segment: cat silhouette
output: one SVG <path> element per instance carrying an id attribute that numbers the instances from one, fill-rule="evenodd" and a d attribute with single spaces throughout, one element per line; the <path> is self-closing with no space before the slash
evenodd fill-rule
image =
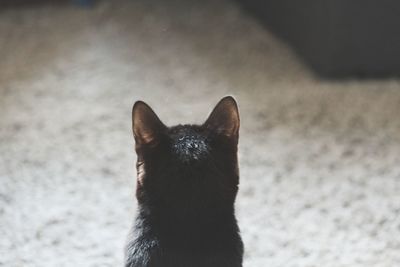
<path id="1" fill-rule="evenodd" d="M 242 267 L 243 246 L 235 214 L 234 204 L 239 184 L 239 175 L 237 154 L 240 122 L 238 108 L 235 99 L 228 95 L 220 100 L 204 123 L 200 125 L 180 125 L 169 127 L 164 125 L 153 110 L 144 102 L 138 101 L 134 104 L 132 114 L 133 131 L 137 156 L 137 181 L 136 196 L 138 203 L 137 215 L 125 252 L 125 267 Z"/>

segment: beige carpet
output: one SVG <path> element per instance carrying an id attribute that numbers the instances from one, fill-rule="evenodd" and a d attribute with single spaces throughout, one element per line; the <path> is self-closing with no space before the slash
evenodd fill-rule
<path id="1" fill-rule="evenodd" d="M 241 185 L 237 203 L 237 212 L 246 248 L 245 267 L 396 267 L 400 264 L 400 80 L 327 82 L 316 79 L 292 52 L 231 1 L 142 1 L 102 1 L 96 8 L 87 10 L 65 5 L 13 8 L 0 10 L 0 266 L 14 267 L 93 266 L 122 266 L 124 241 L 132 222 L 136 205 L 134 197 L 135 183 L 134 156 L 130 116 L 132 104 L 139 99 L 148 101 L 167 124 L 202 122 L 215 103 L 224 95 L 233 94 L 239 102 L 242 121 L 240 147 Z"/>

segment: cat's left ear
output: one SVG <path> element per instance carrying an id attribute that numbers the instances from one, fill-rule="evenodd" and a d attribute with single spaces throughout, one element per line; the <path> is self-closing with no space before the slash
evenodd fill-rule
<path id="1" fill-rule="evenodd" d="M 132 120 L 133 132 L 135 140 L 138 145 L 151 145 L 157 143 L 157 142 L 164 131 L 165 131 L 166 127 L 161 121 L 153 110 L 145 103 L 141 101 L 137 101 L 133 106 L 132 115 Z"/>
<path id="2" fill-rule="evenodd" d="M 215 107 L 204 124 L 205 127 L 219 134 L 233 139 L 237 141 L 239 134 L 240 121 L 238 107 L 236 102 L 234 98 L 230 96 L 227 96 L 220 100 L 220 101 Z"/>

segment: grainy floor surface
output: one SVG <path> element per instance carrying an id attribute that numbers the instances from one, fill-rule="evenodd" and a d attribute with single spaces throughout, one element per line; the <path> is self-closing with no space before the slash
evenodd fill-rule
<path id="1" fill-rule="evenodd" d="M 133 144 L 131 132 L 131 107 L 135 100 L 143 99 L 153 106 L 167 124 L 202 122 L 216 102 L 224 95 L 233 94 L 239 102 L 242 121 L 240 148 L 241 185 L 237 203 L 237 213 L 246 247 L 245 267 L 397 267 L 400 260 L 400 80 L 331 82 L 318 80 L 289 49 L 231 1 L 126 1 L 100 2 L 94 9 L 81 9 L 67 4 L 13 7 L 0 10 L 0 265 L 9 267 L 122 266 L 124 242 L 133 219 L 136 203 L 134 199 L 135 179 Z"/>

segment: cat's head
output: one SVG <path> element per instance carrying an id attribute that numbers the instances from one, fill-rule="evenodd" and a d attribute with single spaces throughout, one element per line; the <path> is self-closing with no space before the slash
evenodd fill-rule
<path id="1" fill-rule="evenodd" d="M 141 101 L 135 103 L 132 113 L 133 131 L 136 144 L 137 162 L 137 198 L 139 203 L 155 209 L 167 210 L 170 214 L 175 208 L 178 213 L 183 209 L 193 209 L 195 213 L 202 209 L 220 209 L 226 207 L 232 207 L 237 193 L 239 180 L 237 156 L 237 150 L 240 120 L 237 105 L 234 99 L 229 96 L 224 98 L 218 103 L 204 123 L 200 125 L 179 125 L 171 127 L 165 126 L 154 112 L 148 105 Z"/>

